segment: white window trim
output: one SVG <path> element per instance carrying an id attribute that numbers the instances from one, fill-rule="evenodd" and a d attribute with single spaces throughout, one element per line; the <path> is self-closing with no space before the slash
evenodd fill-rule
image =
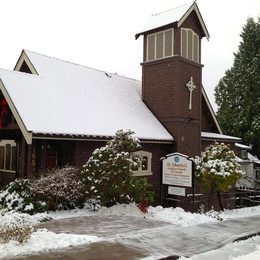
<path id="1" fill-rule="evenodd" d="M 133 175 L 136 176 L 148 176 L 153 174 L 152 171 L 151 166 L 152 168 L 152 153 L 150 152 L 145 151 L 141 150 L 137 152 L 132 153 L 135 155 L 138 155 L 142 157 L 146 156 L 148 158 L 147 165 L 147 170 L 142 170 L 142 166 L 141 166 L 137 169 L 139 170 L 133 171 Z"/>
<path id="2" fill-rule="evenodd" d="M 186 40 L 187 41 L 186 44 L 186 49 L 185 53 L 187 58 L 186 59 L 190 60 L 188 57 L 188 31 L 191 31 L 192 33 L 192 58 L 191 60 L 195 62 L 198 63 L 200 63 L 200 43 L 198 34 L 195 33 L 192 29 L 188 28 L 181 28 L 181 45 L 180 43 L 181 49 L 181 53 L 180 53 L 183 58 L 186 58 L 183 55 L 182 41 L 183 37 L 182 38 L 183 31 L 186 31 L 187 35 Z M 195 61 L 194 56 L 194 34 L 197 38 L 198 36 L 198 44 L 197 49 L 198 57 L 198 61 Z"/>
<path id="3" fill-rule="evenodd" d="M 147 35 L 146 50 L 146 61 L 151 61 L 158 60 L 174 56 L 174 29 L 172 28 L 170 29 L 168 29 L 151 34 Z M 167 56 L 165 56 L 165 33 L 169 31 L 172 31 L 172 54 Z M 163 57 L 161 58 L 156 58 L 156 55 L 157 37 L 156 35 L 160 33 L 163 33 Z M 155 36 L 154 53 L 154 59 L 148 59 L 149 55 L 149 40 L 148 40 L 150 36 Z"/>
<path id="4" fill-rule="evenodd" d="M 16 147 L 16 142 L 13 140 L 0 140 L 0 147 L 3 146 L 4 148 L 4 167 L 2 170 L 0 167 L 0 171 L 5 172 L 11 173 L 15 173 L 17 171 L 13 170 L 6 170 L 6 145 L 11 145 L 10 162 L 10 169 L 12 169 L 12 162 L 13 156 L 12 151 L 12 147 Z"/>

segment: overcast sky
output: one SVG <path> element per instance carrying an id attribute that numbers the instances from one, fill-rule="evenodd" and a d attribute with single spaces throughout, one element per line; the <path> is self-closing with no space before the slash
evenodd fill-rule
<path id="1" fill-rule="evenodd" d="M 150 15 L 172 8 L 181 4 L 189 2 L 189 0 L 96 0 L 89 1 L 84 0 L 0 0 L 0 7 L 1 12 L 0 19 L 1 30 L 0 67 L 12 70 L 22 50 L 26 49 L 83 65 L 135 78 L 141 80 L 142 44 L 142 37 L 135 41 L 134 35 L 143 27 Z M 197 3 L 210 35 L 210 40 L 203 39 L 202 47 L 203 83 L 215 110 L 214 99 L 214 88 L 224 73 L 233 64 L 233 52 L 237 51 L 240 39 L 239 35 L 248 17 L 257 17 L 260 13 L 260 0 L 198 0 Z"/>

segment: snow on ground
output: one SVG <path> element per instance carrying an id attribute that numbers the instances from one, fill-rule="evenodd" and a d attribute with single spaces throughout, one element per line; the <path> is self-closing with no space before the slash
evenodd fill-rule
<path id="1" fill-rule="evenodd" d="M 229 210 L 225 210 L 218 215 L 225 220 L 233 218 L 247 217 L 250 216 L 260 215 L 260 206 L 256 206 L 254 207 L 250 207 L 238 209 Z"/>
<path id="2" fill-rule="evenodd" d="M 227 244 L 227 245 L 218 249 L 207 252 L 206 252 L 202 254 L 195 255 L 189 258 L 183 257 L 180 258 L 180 260 L 206 260 L 210 259 L 219 260 L 259 260 L 260 258 L 260 236 L 255 236 L 246 240 Z"/>
<path id="3" fill-rule="evenodd" d="M 32 234 L 30 239 L 26 242 L 22 244 L 16 241 L 11 241 L 5 244 L 0 244 L 0 259 L 6 259 L 12 257 L 19 256 L 42 251 L 57 249 L 63 248 L 71 246 L 83 244 L 100 241 L 101 239 L 95 236 L 84 235 L 62 234 L 56 234 L 45 229 L 40 229 L 42 230 L 38 230 Z"/>
<path id="4" fill-rule="evenodd" d="M 164 208 L 160 206 L 156 206 L 158 207 L 149 207 L 148 209 L 147 218 L 169 222 L 176 225 L 184 227 L 189 226 L 191 226 L 208 222 L 214 222 L 218 221 L 216 219 L 209 216 L 207 216 L 203 214 L 186 212 L 181 208 L 177 207 L 178 208 Z"/>
<path id="5" fill-rule="evenodd" d="M 59 219 L 64 218 L 84 216 L 109 216 L 107 215 L 116 216 L 128 216 L 139 217 L 168 222 L 175 225 L 182 226 L 190 226 L 208 222 L 212 222 L 217 221 L 216 219 L 211 217 L 212 216 L 207 216 L 203 214 L 186 212 L 181 208 L 164 208 L 160 206 L 154 207 L 150 206 L 146 214 L 141 211 L 135 204 L 120 204 L 109 208 L 101 207 L 98 211 L 94 212 L 87 209 L 80 209 L 82 210 L 77 209 L 69 211 L 61 211 L 51 212 L 47 215 L 54 219 Z"/>
<path id="6" fill-rule="evenodd" d="M 80 209 L 42 213 L 31 216 L 27 214 L 22 214 L 15 212 L 4 212 L 0 210 L 0 230 L 7 226 L 16 227 L 27 225 L 35 225 L 43 221 L 51 219 L 57 219 L 84 216 L 105 216 L 109 215 L 120 216 L 129 216 L 145 218 L 156 220 L 165 221 L 180 227 L 192 226 L 203 223 L 220 221 L 211 216 L 218 216 L 224 220 L 232 218 L 236 218 L 256 215 L 260 214 L 260 206 L 230 210 L 226 210 L 220 213 L 216 212 L 211 212 L 211 214 L 203 214 L 186 212 L 180 208 L 164 208 L 160 206 L 154 207 L 149 207 L 146 214 L 141 211 L 135 204 L 130 204 L 128 205 L 116 205 L 110 208 L 102 207 L 97 211 L 91 211 L 88 209 Z M 63 234 L 57 234 L 44 230 L 36 230 L 28 241 L 22 244 L 14 241 L 4 244 L 0 244 L 0 259 L 11 257 L 17 255 L 23 255 L 38 251 L 62 248 L 72 246 L 88 243 L 95 242 L 102 239 L 94 236 Z M 249 257 L 252 258 L 227 258 L 227 260 L 242 260 L 253 259 L 254 255 L 259 256 L 260 252 L 260 238 L 254 240 L 259 246 L 252 248 L 248 251 L 241 252 L 240 255 L 252 253 Z M 228 245 L 222 250 L 229 250 L 235 243 Z M 215 251 L 212 259 L 217 259 L 215 255 L 217 251 L 221 255 L 221 249 Z M 241 247 L 247 241 L 240 241 L 237 247 Z M 193 260 L 203 259 L 201 255 Z M 239 254 L 233 254 L 232 257 L 239 257 Z M 253 239 L 247 240 L 252 244 Z M 218 258 L 223 260 L 224 258 Z"/>

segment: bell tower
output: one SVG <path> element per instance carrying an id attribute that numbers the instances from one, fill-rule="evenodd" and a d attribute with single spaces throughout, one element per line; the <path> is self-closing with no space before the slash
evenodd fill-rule
<path id="1" fill-rule="evenodd" d="M 142 31 L 136 35 L 136 39 L 142 34 L 144 39 L 143 50 L 142 75 L 142 96 L 143 100 L 149 108 L 173 136 L 175 140 L 173 150 L 190 156 L 201 155 L 201 116 L 202 82 L 201 45 L 201 40 L 204 36 L 209 40 L 209 35 L 198 8 L 197 4 L 194 2 L 152 16 Z"/>

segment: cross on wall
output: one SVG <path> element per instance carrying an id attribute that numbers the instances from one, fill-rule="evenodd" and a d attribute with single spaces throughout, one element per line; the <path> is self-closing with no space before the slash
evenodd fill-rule
<path id="1" fill-rule="evenodd" d="M 189 108 L 191 111 L 192 107 L 192 93 L 194 89 L 195 91 L 196 87 L 193 81 L 193 77 L 191 76 L 190 80 L 186 85 L 189 91 L 190 91 L 189 100 Z"/>

